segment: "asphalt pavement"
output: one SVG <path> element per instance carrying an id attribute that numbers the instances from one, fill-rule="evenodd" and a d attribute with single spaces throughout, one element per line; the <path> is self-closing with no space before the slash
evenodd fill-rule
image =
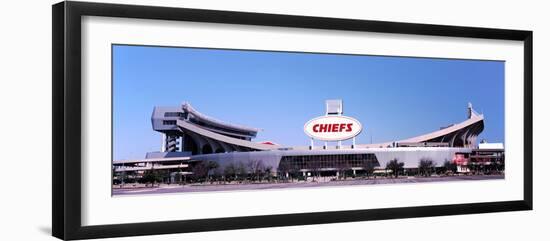
<path id="1" fill-rule="evenodd" d="M 434 182 L 468 181 L 487 180 L 504 180 L 504 175 L 477 175 L 473 176 L 453 176 L 431 177 L 419 177 L 381 178 L 359 179 L 360 178 L 324 182 L 306 181 L 278 183 L 251 183 L 239 184 L 235 183 L 221 184 L 197 184 L 179 185 L 175 184 L 169 185 L 162 185 L 158 187 L 138 188 L 117 188 L 113 189 L 113 195 L 131 195 L 152 194 L 175 193 L 200 192 L 225 191 L 256 190 L 291 188 L 326 187 L 331 186 L 354 185 L 368 185 L 391 184 L 408 184 Z"/>

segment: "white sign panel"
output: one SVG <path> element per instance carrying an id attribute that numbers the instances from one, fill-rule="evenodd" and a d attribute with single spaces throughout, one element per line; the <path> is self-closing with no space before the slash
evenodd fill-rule
<path id="1" fill-rule="evenodd" d="M 362 126 L 359 121 L 353 118 L 345 116 L 322 116 L 313 119 L 307 122 L 304 126 L 304 130 L 307 135 L 314 139 L 326 141 L 338 141 L 350 139 L 358 135 L 362 130 Z"/>

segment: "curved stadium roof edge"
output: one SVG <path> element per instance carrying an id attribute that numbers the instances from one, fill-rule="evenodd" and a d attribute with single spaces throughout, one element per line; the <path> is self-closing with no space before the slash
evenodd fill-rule
<path id="1" fill-rule="evenodd" d="M 211 117 L 201 113 L 196 110 L 192 107 L 190 103 L 186 102 L 185 101 L 182 105 L 182 109 L 192 114 L 197 118 L 212 125 L 227 128 L 243 131 L 252 132 L 258 132 L 262 130 L 263 129 L 257 128 L 249 127 L 241 125 L 233 124 L 222 121 Z"/>
<path id="2" fill-rule="evenodd" d="M 240 146 L 249 148 L 257 150 L 269 150 L 278 148 L 279 146 L 267 144 L 258 143 L 250 141 L 238 139 L 213 132 L 205 129 L 195 124 L 185 121 L 181 120 L 177 120 L 177 126 L 182 129 L 183 132 L 190 131 L 196 134 L 218 141 L 222 142 L 227 144 Z"/>

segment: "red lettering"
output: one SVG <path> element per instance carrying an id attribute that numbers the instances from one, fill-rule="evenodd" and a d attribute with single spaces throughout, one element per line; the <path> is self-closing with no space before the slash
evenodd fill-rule
<path id="1" fill-rule="evenodd" d="M 339 131 L 341 132 L 345 130 L 346 124 L 344 123 L 340 123 L 339 126 Z"/>
<path id="2" fill-rule="evenodd" d="M 314 133 L 325 132 L 352 132 L 353 130 L 353 123 L 332 123 L 330 124 L 315 124 L 312 126 L 312 130 Z"/>
<path id="3" fill-rule="evenodd" d="M 317 132 L 315 133 L 319 132 L 319 128 L 318 130 L 319 124 L 315 124 L 313 127 L 313 132 Z"/>

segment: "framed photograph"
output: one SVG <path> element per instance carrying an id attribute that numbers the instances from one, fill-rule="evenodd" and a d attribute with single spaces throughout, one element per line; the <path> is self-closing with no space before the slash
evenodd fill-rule
<path id="1" fill-rule="evenodd" d="M 65 1 L 53 6 L 53 235 L 62 240 L 268 227 L 510 211 L 532 210 L 532 32 L 528 31 L 284 15 Z"/>

